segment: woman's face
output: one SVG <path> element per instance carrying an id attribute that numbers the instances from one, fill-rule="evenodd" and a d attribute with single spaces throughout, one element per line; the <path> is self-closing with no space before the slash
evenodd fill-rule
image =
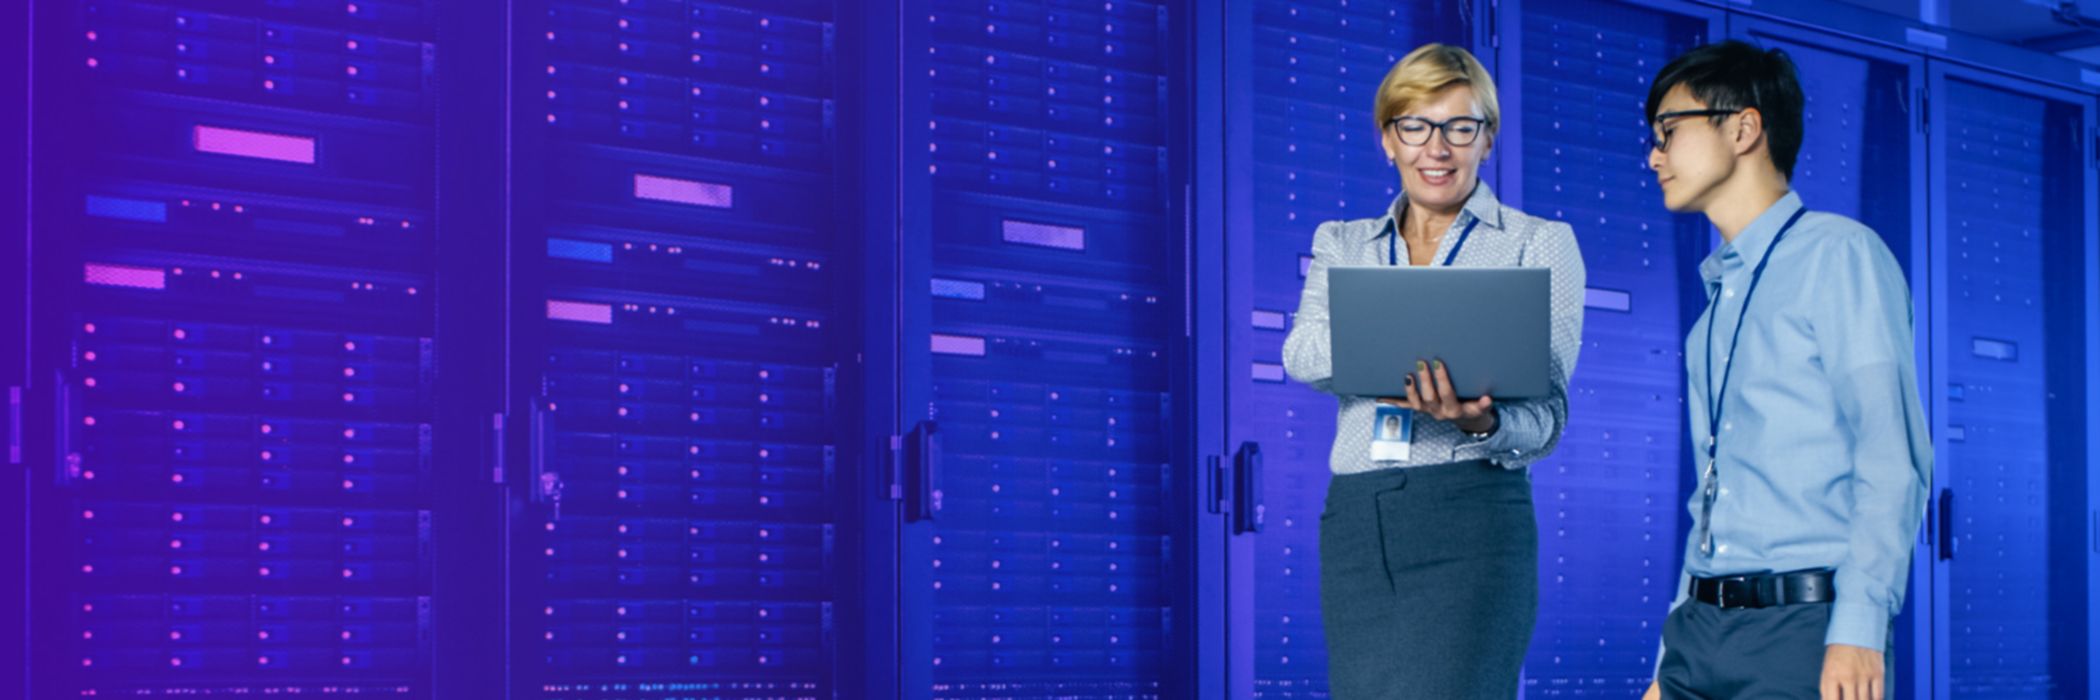
<path id="1" fill-rule="evenodd" d="M 1451 146 L 1450 140 L 1464 141 L 1464 137 L 1450 134 L 1444 129 L 1429 129 L 1428 138 L 1422 145 L 1409 145 L 1402 140 L 1399 125 L 1382 125 L 1382 147 L 1400 172 L 1404 191 L 1410 202 L 1433 210 L 1448 211 L 1462 207 L 1477 183 L 1479 165 L 1492 147 L 1492 137 L 1483 131 L 1467 146 Z M 1439 123 L 1458 117 L 1485 118 L 1476 102 L 1470 85 L 1460 84 L 1451 86 L 1412 106 L 1396 117 L 1416 117 Z M 1409 140 L 1417 138 L 1410 133 Z"/>

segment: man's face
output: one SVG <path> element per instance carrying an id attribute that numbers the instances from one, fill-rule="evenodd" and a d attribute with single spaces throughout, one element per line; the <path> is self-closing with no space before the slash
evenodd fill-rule
<path id="1" fill-rule="evenodd" d="M 1735 165 L 1734 137 L 1741 112 L 1719 116 L 1704 112 L 1710 108 L 1692 95 L 1681 83 L 1666 93 L 1657 111 L 1658 120 L 1650 126 L 1654 131 L 1654 145 L 1648 153 L 1649 165 L 1656 175 L 1667 208 L 1676 212 L 1704 211 L 1723 181 L 1733 174 Z"/>

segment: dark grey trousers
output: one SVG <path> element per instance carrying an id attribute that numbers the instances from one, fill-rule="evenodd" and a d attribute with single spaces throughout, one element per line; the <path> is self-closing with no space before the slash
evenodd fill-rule
<path id="1" fill-rule="evenodd" d="M 1331 479 L 1320 529 L 1322 615 L 1329 657 L 1329 684 L 1334 700 L 1421 698 L 1439 700 L 1513 698 L 1538 611 L 1537 532 L 1528 474 L 1477 461 L 1336 476 Z"/>
<path id="2" fill-rule="evenodd" d="M 1670 700 L 1738 698 L 1817 699 L 1831 608 L 1829 604 L 1799 604 L 1757 609 L 1723 610 L 1714 606 L 1687 600 L 1667 617 L 1663 630 L 1665 653 L 1656 675 L 1663 699 Z M 1885 653 L 1884 697 L 1894 697 L 1893 659 Z"/>

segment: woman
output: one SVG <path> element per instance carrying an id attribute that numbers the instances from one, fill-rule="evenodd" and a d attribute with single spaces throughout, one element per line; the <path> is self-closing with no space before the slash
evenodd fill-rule
<path id="1" fill-rule="evenodd" d="M 1547 398 L 1503 402 L 1455 397 L 1442 358 L 1393 358 L 1413 366 L 1406 397 L 1341 396 L 1320 542 L 1322 606 L 1334 698 L 1513 698 L 1537 611 L 1537 532 L 1526 466 L 1552 452 L 1566 423 L 1566 386 L 1578 352 L 1585 270 L 1570 226 L 1504 207 L 1478 178 L 1479 165 L 1493 147 L 1499 116 L 1495 85 L 1481 64 L 1464 49 L 1431 43 L 1408 54 L 1389 71 L 1377 93 L 1374 112 L 1386 154 L 1404 190 L 1383 217 L 1322 224 L 1315 234 L 1312 263 L 1283 356 L 1293 379 L 1331 392 L 1327 271 L 1332 266 L 1409 265 L 1544 267 L 1551 269 L 1552 390 Z M 1383 421 L 1394 416 L 1411 424 L 1411 450 L 1384 450 Z M 1398 303 L 1465 304 L 1466 299 L 1403 299 Z"/>

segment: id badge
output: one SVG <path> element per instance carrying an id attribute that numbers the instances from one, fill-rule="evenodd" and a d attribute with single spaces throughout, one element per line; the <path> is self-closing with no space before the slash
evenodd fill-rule
<path id="1" fill-rule="evenodd" d="M 1370 452 L 1371 461 L 1405 461 L 1410 459 L 1412 427 L 1414 412 L 1410 409 L 1381 404 L 1376 407 Z"/>

